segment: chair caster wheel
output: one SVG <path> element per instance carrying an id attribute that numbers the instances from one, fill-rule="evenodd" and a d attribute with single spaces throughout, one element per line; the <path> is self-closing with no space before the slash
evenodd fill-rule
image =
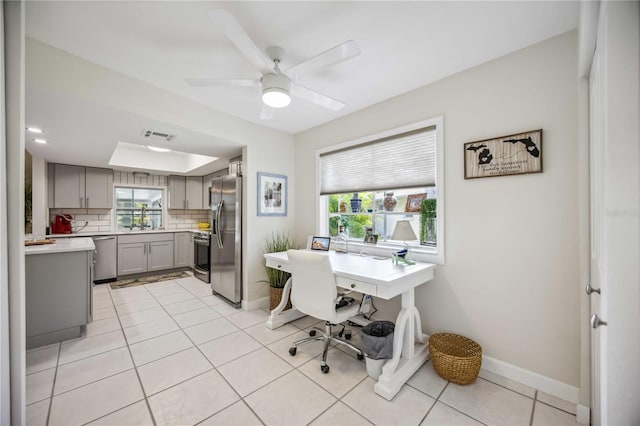
<path id="1" fill-rule="evenodd" d="M 357 359 L 361 361 L 365 358 L 364 357 L 363 354 L 359 353 L 357 355 Z"/>
<path id="2" fill-rule="evenodd" d="M 342 331 L 338 333 L 338 337 L 342 338 L 344 333 L 343 331 Z"/>
<path id="3" fill-rule="evenodd" d="M 328 373 L 330 369 L 328 365 L 324 365 L 320 367 L 322 372 L 322 373 L 326 374 Z"/>
<path id="4" fill-rule="evenodd" d="M 291 347 L 289 350 L 289 352 L 291 356 L 295 356 L 297 351 L 297 348 L 295 347 Z"/>
<path id="5" fill-rule="evenodd" d="M 350 332 L 346 332 L 345 334 L 345 338 L 346 340 L 350 340 L 352 337 L 352 333 Z"/>
<path id="6" fill-rule="evenodd" d="M 310 337 L 314 337 L 316 334 L 316 330 L 311 330 L 310 332 L 309 330 L 309 335 Z"/>

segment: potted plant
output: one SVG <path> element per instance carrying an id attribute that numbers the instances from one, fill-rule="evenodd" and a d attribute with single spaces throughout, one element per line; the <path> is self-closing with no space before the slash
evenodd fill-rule
<path id="1" fill-rule="evenodd" d="M 437 242 L 436 227 L 436 198 L 426 198 L 421 204 L 420 231 L 420 243 L 423 245 L 431 245 L 435 246 Z"/>
<path id="2" fill-rule="evenodd" d="M 287 272 L 265 266 L 268 280 L 262 282 L 268 282 L 270 286 L 270 311 L 277 307 L 281 300 L 284 287 L 291 274 Z M 278 232 L 273 232 L 266 240 L 264 248 L 264 253 L 272 253 L 286 251 L 290 249 L 296 249 L 295 239 L 286 234 Z M 289 300 L 285 309 L 286 310 L 291 308 L 291 303 Z"/>

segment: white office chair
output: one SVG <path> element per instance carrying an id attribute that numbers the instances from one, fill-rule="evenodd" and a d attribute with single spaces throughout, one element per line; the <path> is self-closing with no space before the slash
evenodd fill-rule
<path id="1" fill-rule="evenodd" d="M 326 363 L 327 354 L 329 346 L 332 341 L 350 348 L 356 353 L 358 359 L 362 360 L 364 355 L 362 351 L 341 338 L 344 333 L 344 325 L 339 333 L 332 334 L 332 326 L 346 321 L 358 312 L 359 306 L 355 303 L 338 308 L 335 305 L 341 300 L 338 295 L 334 273 L 327 253 L 316 253 L 308 251 L 294 250 L 287 251 L 292 275 L 291 299 L 292 303 L 298 311 L 311 316 L 325 321 L 325 329 L 322 335 L 317 336 L 315 331 L 310 331 L 310 337 L 294 342 L 288 353 L 295 357 L 298 345 L 315 340 L 324 340 L 324 349 L 321 366 L 321 371 L 325 374 L 329 372 L 329 367 Z M 350 339 L 350 332 L 344 336 Z"/>

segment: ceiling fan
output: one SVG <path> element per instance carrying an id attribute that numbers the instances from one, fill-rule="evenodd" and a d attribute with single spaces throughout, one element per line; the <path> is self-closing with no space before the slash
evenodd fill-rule
<path id="1" fill-rule="evenodd" d="M 279 66 L 284 52 L 282 48 L 276 47 L 268 48 L 265 55 L 253 42 L 245 31 L 231 14 L 222 8 L 207 13 L 218 29 L 219 27 L 238 49 L 262 74 L 261 79 L 201 79 L 195 78 L 185 79 L 186 84 L 196 87 L 232 86 L 261 86 L 263 105 L 260 119 L 272 119 L 275 108 L 281 108 L 289 105 L 292 95 L 317 105 L 336 111 L 340 110 L 345 104 L 337 100 L 295 83 L 299 76 L 353 58 L 361 53 L 354 41 L 347 41 L 283 71 Z"/>

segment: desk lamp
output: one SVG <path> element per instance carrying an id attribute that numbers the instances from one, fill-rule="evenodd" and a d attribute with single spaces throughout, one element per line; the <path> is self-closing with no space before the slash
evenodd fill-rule
<path id="1" fill-rule="evenodd" d="M 417 240 L 417 237 L 413 229 L 409 220 L 398 220 L 395 225 L 394 230 L 391 237 L 392 240 L 400 240 L 404 241 L 405 246 L 403 259 L 406 261 L 410 261 L 410 250 L 407 241 Z"/>

